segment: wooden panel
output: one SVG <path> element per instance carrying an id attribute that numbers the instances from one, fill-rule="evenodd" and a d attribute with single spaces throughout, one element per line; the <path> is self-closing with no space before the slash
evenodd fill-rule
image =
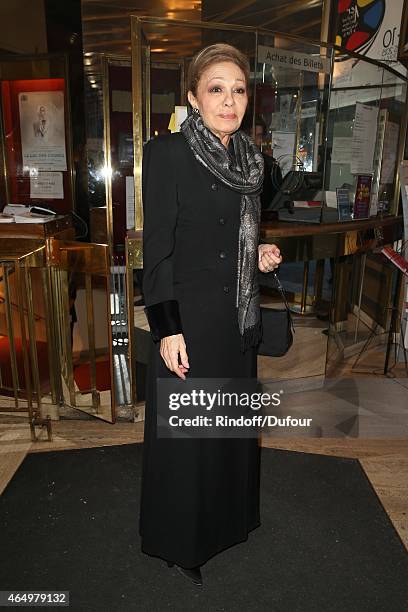
<path id="1" fill-rule="evenodd" d="M 387 309 L 391 301 L 391 294 L 393 271 L 389 266 L 381 262 L 379 258 L 372 254 L 368 254 L 367 256 L 363 287 L 361 308 L 367 315 L 382 327 L 386 329 L 389 319 L 390 312 Z"/>

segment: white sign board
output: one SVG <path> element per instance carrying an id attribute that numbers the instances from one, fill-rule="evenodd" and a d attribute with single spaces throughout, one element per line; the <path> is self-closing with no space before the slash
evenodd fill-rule
<path id="1" fill-rule="evenodd" d="M 38 174 L 30 176 L 30 198 L 35 199 L 64 199 L 63 184 L 63 177 L 62 172 L 38 172 Z"/>
<path id="2" fill-rule="evenodd" d="M 258 47 L 258 62 L 267 64 L 280 65 L 286 68 L 290 68 L 298 70 L 317 72 L 330 73 L 330 59 L 322 56 L 296 52 L 284 49 L 260 45 Z"/>

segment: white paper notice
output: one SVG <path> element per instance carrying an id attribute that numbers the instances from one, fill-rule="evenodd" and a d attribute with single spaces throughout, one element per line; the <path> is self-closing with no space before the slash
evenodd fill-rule
<path id="1" fill-rule="evenodd" d="M 399 130 L 399 125 L 393 122 L 386 122 L 383 148 L 381 174 L 380 183 L 393 183 L 397 159 L 397 153 Z"/>
<path id="2" fill-rule="evenodd" d="M 337 208 L 337 196 L 336 191 L 325 191 L 326 204 L 328 207 Z"/>
<path id="3" fill-rule="evenodd" d="M 373 173 L 373 160 L 377 131 L 378 108 L 356 102 L 356 107 L 351 147 L 351 174 L 369 174 Z"/>
<path id="4" fill-rule="evenodd" d="M 181 125 L 187 117 L 187 106 L 175 106 L 175 131 L 178 132 L 180 131 L 180 127 Z"/>
<path id="5" fill-rule="evenodd" d="M 126 176 L 126 229 L 134 229 L 135 225 L 135 209 L 134 186 L 134 176 Z"/>
<path id="6" fill-rule="evenodd" d="M 36 175 L 30 176 L 30 199 L 64 199 L 63 184 L 63 177 L 62 172 L 40 172 Z"/>
<path id="7" fill-rule="evenodd" d="M 295 140 L 296 134 L 292 132 L 272 131 L 272 140 L 273 156 L 279 163 L 283 177 L 290 170 L 292 169 L 295 158 Z"/>
<path id="8" fill-rule="evenodd" d="M 333 141 L 331 159 L 332 163 L 346 164 L 350 164 L 350 155 L 352 140 L 350 137 L 333 137 Z"/>
<path id="9" fill-rule="evenodd" d="M 24 170 L 49 171 L 67 171 L 65 140 L 64 104 L 64 95 L 62 91 L 50 91 L 48 92 L 20 92 L 19 97 L 19 110 L 23 164 Z"/>

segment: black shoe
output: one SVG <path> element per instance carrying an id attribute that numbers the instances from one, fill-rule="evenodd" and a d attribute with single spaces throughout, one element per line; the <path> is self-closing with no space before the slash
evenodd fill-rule
<path id="1" fill-rule="evenodd" d="M 174 566 L 177 570 L 181 574 L 188 579 L 194 584 L 202 586 L 203 582 L 201 573 L 200 566 L 190 569 L 183 568 L 173 563 L 167 561 L 167 564 L 170 568 Z"/>

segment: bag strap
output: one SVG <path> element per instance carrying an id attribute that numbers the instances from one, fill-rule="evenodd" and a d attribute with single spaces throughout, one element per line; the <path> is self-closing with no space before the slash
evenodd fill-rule
<path id="1" fill-rule="evenodd" d="M 276 273 L 277 272 L 272 272 L 273 276 L 277 285 L 277 287 L 283 300 L 286 309 L 288 313 L 289 318 L 292 330 L 295 334 L 295 330 L 291 312 L 283 287 Z"/>

